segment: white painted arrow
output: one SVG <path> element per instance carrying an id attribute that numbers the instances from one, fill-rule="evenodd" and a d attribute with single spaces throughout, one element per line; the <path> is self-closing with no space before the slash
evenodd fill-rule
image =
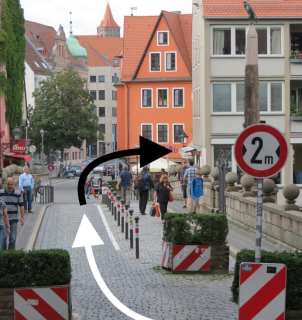
<path id="1" fill-rule="evenodd" d="M 119 310 L 126 315 L 132 319 L 137 320 L 153 320 L 150 318 L 148 318 L 135 312 L 126 306 L 116 298 L 109 288 L 106 284 L 99 271 L 94 255 L 92 247 L 100 245 L 104 245 L 104 243 L 89 220 L 85 213 L 84 214 L 74 241 L 72 248 L 77 248 L 84 247 L 87 259 L 92 273 L 99 287 L 103 293 L 112 304 Z"/>

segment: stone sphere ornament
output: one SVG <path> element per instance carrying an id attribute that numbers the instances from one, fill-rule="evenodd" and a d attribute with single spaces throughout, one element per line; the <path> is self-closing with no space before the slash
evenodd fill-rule
<path id="1" fill-rule="evenodd" d="M 298 198 L 300 193 L 300 189 L 294 184 L 290 184 L 290 185 L 285 186 L 283 190 L 283 194 L 286 199 L 286 205 L 284 206 L 285 210 L 299 210 L 299 207 L 294 203 L 296 203 L 296 199 Z"/>
<path id="2" fill-rule="evenodd" d="M 202 175 L 204 180 L 209 180 L 209 176 L 211 172 L 211 167 L 209 165 L 205 165 L 201 167 L 200 170 L 200 171 Z"/>
<path id="3" fill-rule="evenodd" d="M 252 187 L 253 187 L 255 183 L 255 179 L 253 177 L 246 174 L 245 174 L 241 177 L 240 182 L 242 186 L 244 191 L 243 192 L 243 196 L 246 197 L 251 197 L 255 196 L 255 192 L 252 191 Z"/>

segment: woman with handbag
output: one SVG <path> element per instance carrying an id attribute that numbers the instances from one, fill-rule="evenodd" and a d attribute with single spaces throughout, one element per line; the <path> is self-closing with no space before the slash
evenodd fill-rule
<path id="1" fill-rule="evenodd" d="M 161 214 L 161 219 L 163 220 L 165 219 L 165 215 L 167 212 L 168 201 L 169 202 L 173 201 L 173 197 L 172 192 L 173 189 L 170 184 L 169 179 L 167 174 L 163 174 L 160 179 L 160 181 L 157 185 L 155 189 L 155 197 L 154 201 L 159 203 Z"/>

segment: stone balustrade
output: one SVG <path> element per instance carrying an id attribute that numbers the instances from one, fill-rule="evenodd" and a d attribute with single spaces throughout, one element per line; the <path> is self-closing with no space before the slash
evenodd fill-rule
<path id="1" fill-rule="evenodd" d="M 286 206 L 282 206 L 278 205 L 272 201 L 268 191 L 274 192 L 274 186 L 269 178 L 265 181 L 266 193 L 264 189 L 264 197 L 270 197 L 268 201 L 263 206 L 263 232 L 268 239 L 277 240 L 294 249 L 302 250 L 302 211 L 294 210 L 299 208 L 293 204 L 299 193 L 297 191 L 297 187 L 292 185 L 285 188 L 284 189 L 283 195 L 288 198 L 288 202 Z M 242 191 L 226 191 L 226 209 L 229 220 L 246 226 L 252 229 L 255 229 L 256 219 L 256 198 L 249 195 L 253 195 L 247 187 Z M 218 211 L 218 194 L 216 181 L 213 182 L 205 182 L 204 187 L 203 208 L 212 211 Z M 242 180 L 247 180 L 249 185 L 250 179 L 246 178 Z"/>

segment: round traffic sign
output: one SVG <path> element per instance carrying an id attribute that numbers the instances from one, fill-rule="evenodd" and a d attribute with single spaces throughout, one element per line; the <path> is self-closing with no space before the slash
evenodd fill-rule
<path id="1" fill-rule="evenodd" d="M 48 167 L 49 172 L 55 171 L 54 170 L 54 165 L 53 164 L 49 164 Z"/>
<path id="2" fill-rule="evenodd" d="M 288 154 L 288 148 L 286 140 L 280 131 L 273 127 L 265 124 L 256 124 L 248 127 L 238 136 L 235 146 L 235 155 L 237 163 L 244 172 L 255 177 L 269 177 L 274 175 L 280 171 L 286 162 Z"/>

